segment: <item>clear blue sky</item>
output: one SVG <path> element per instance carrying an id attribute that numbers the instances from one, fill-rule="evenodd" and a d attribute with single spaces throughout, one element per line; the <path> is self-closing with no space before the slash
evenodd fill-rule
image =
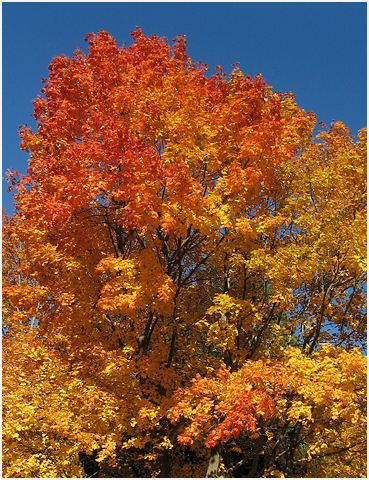
<path id="1" fill-rule="evenodd" d="M 291 91 L 296 95 L 296 102 L 306 110 L 314 110 L 319 120 L 329 125 L 332 119 L 343 120 L 354 134 L 367 123 L 367 63 L 367 3 L 297 3 L 228 3 L 91 3 L 16 3 L 2 3 L 2 23 L 3 132 L 3 172 L 12 166 L 22 172 L 26 170 L 28 154 L 19 150 L 18 125 L 26 123 L 35 129 L 35 122 L 30 116 L 32 112 L 32 100 L 36 98 L 42 86 L 41 79 L 48 74 L 47 67 L 53 57 L 62 53 L 71 56 L 77 47 L 86 48 L 84 40 L 86 33 L 104 29 L 116 38 L 119 45 L 132 43 L 130 33 L 136 25 L 141 26 L 144 34 L 165 36 L 170 40 L 179 34 L 186 34 L 188 55 L 195 61 L 202 61 L 210 67 L 211 74 L 219 63 L 228 74 L 232 70 L 231 65 L 238 60 L 242 71 L 251 75 L 261 72 L 267 83 L 280 92 Z M 3 205 L 9 214 L 12 210 L 11 197 L 3 183 Z"/>

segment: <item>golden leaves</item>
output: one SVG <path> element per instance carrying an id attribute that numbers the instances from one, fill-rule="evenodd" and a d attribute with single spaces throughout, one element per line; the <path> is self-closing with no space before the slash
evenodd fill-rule
<path id="1" fill-rule="evenodd" d="M 191 423 L 177 439 L 184 444 L 191 443 L 202 433 L 207 433 L 206 446 L 216 445 L 220 441 L 229 442 L 231 438 L 237 439 L 241 433 L 252 439 L 260 436 L 257 426 L 273 425 L 273 421 L 285 418 L 294 425 L 300 424 L 304 428 L 305 438 L 309 437 L 310 447 L 307 452 L 307 459 L 311 459 L 314 455 L 329 451 L 329 438 L 336 422 L 349 428 L 358 421 L 366 422 L 366 414 L 361 405 L 363 391 L 358 390 L 360 383 L 365 382 L 366 374 L 365 358 L 359 351 L 349 352 L 343 349 L 338 349 L 326 344 L 311 357 L 305 357 L 299 349 L 291 348 L 284 350 L 284 362 L 258 361 L 249 361 L 239 370 L 230 374 L 226 369 L 218 371 L 216 377 L 202 378 L 198 376 L 192 380 L 192 386 L 177 392 L 177 405 L 171 409 L 172 421 L 177 421 L 180 416 L 191 419 Z M 323 442 L 320 437 L 315 437 L 315 431 L 326 431 Z M 273 443 L 275 434 L 267 431 L 267 441 Z M 356 379 L 355 384 L 348 382 L 347 374 L 351 379 L 359 374 L 361 379 Z M 349 373 L 347 371 L 348 365 L 355 365 Z M 361 362 L 359 369 L 357 362 Z"/>
<path id="2" fill-rule="evenodd" d="M 166 274 L 161 266 L 156 261 L 154 253 L 145 248 L 136 259 L 129 259 L 117 258 L 112 256 L 104 258 L 99 264 L 96 269 L 97 272 L 104 275 L 108 274 L 112 277 L 105 285 L 101 292 L 101 297 L 98 304 L 102 309 L 113 311 L 117 309 L 127 314 L 132 315 L 149 306 L 159 314 L 167 313 L 172 307 L 172 300 L 174 293 L 174 289 L 172 279 Z"/>
<path id="3" fill-rule="evenodd" d="M 366 129 L 355 140 L 341 121 L 313 139 L 314 115 L 297 107 L 293 94 L 274 93 L 259 74 L 253 79 L 236 68 L 228 78 L 220 69 L 208 79 L 203 64 L 194 64 L 185 52 L 185 39 L 178 36 L 172 48 L 165 38 L 147 37 L 137 28 L 132 46 L 119 48 L 113 38 L 103 31 L 89 35 L 89 53 L 77 51 L 73 58 L 54 57 L 42 96 L 33 103 L 38 132 L 21 127 L 22 148 L 30 152 L 30 165 L 25 177 L 9 172 L 9 181 L 17 187 L 15 217 L 4 222 L 4 471 L 6 476 L 81 476 L 78 452 L 98 450 L 97 461 L 107 476 L 157 475 L 166 457 L 177 476 L 204 476 L 209 454 L 206 449 L 222 443 L 221 473 L 229 475 L 243 454 L 239 475 L 249 475 L 253 464 L 261 464 L 258 476 L 281 477 L 291 473 L 290 460 L 294 462 L 295 474 L 346 475 L 350 464 L 358 473 L 363 464 L 362 455 L 351 448 L 365 437 L 366 408 L 365 359 L 358 347 L 365 341 L 366 199 Z"/>

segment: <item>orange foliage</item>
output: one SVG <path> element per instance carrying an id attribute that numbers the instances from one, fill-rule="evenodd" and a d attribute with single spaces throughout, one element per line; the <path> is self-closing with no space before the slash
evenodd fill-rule
<path id="1" fill-rule="evenodd" d="M 87 35 L 88 53 L 77 50 L 72 58 L 62 55 L 53 59 L 40 96 L 33 102 L 37 131 L 20 127 L 21 147 L 31 155 L 26 175 L 8 171 L 9 189 L 14 188 L 15 215 L 3 221 L 3 265 L 3 477 L 77 477 L 81 475 L 111 477 L 204 477 L 212 464 L 214 475 L 260 477 L 365 476 L 366 424 L 365 302 L 366 254 L 366 128 L 355 138 L 341 121 L 314 137 L 315 115 L 296 106 L 293 93 L 275 93 L 259 74 L 253 79 L 236 68 L 227 76 L 219 66 L 215 74 L 207 77 L 205 64 L 193 62 L 187 55 L 185 36 L 176 37 L 171 46 L 165 38 L 148 37 L 136 28 L 133 45 L 120 47 L 106 31 Z"/>

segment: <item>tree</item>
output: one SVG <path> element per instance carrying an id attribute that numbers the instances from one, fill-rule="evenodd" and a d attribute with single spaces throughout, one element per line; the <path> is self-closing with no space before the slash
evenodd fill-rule
<path id="1" fill-rule="evenodd" d="M 9 188 L 15 188 L 15 214 L 4 221 L 3 406 L 3 477 L 75 477 L 80 475 L 107 477 L 165 477 L 244 476 L 255 477 L 366 476 L 366 322 L 365 318 L 366 128 L 353 137 L 343 122 L 334 122 L 314 139 L 315 115 L 296 106 L 293 94 L 273 92 L 259 74 L 253 79 L 235 67 L 228 77 L 220 68 L 208 78 L 205 64 L 195 63 L 187 56 L 185 36 L 175 37 L 172 47 L 165 38 L 147 37 L 136 28 L 133 45 L 120 47 L 106 31 L 87 35 L 88 53 L 77 50 L 72 58 L 62 55 L 53 59 L 40 96 L 33 102 L 37 131 L 20 127 L 21 148 L 30 153 L 27 175 L 8 171 Z"/>

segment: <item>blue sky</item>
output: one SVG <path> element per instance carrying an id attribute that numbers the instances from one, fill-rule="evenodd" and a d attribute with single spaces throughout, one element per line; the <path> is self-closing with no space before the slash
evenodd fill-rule
<path id="1" fill-rule="evenodd" d="M 26 170 L 28 154 L 19 149 L 18 125 L 26 124 L 35 129 L 35 123 L 32 117 L 32 100 L 36 98 L 42 86 L 41 79 L 48 74 L 47 67 L 53 57 L 63 53 L 70 57 L 78 46 L 86 52 L 85 34 L 103 29 L 115 37 L 119 45 L 132 43 L 130 33 L 136 25 L 141 26 L 144 34 L 165 36 L 170 40 L 179 34 L 187 34 L 187 52 L 194 61 L 202 61 L 209 66 L 211 75 L 219 63 L 228 74 L 232 69 L 232 64 L 238 61 L 242 71 L 251 75 L 262 73 L 267 83 L 282 92 L 291 91 L 295 94 L 298 105 L 317 114 L 317 119 L 329 125 L 332 119 L 343 120 L 354 134 L 367 123 L 367 6 L 365 2 L 289 3 L 240 2 L 200 3 L 130 3 L 126 2 L 106 3 L 81 2 L 25 3 L 10 2 L 2 4 L 2 91 L 3 121 L 2 136 L 3 172 L 12 166 L 22 172 Z M 9 214 L 12 210 L 11 195 L 6 193 L 6 185 L 3 181 L 3 205 Z"/>

